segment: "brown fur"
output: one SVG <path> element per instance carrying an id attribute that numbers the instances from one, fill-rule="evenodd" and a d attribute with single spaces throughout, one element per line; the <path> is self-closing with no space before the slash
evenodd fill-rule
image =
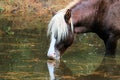
<path id="1" fill-rule="evenodd" d="M 64 16 L 65 22 L 70 26 L 70 21 L 72 18 L 74 29 L 74 33 L 84 33 L 91 32 L 95 33 L 104 41 L 106 49 L 106 51 L 105 55 L 109 55 L 113 57 L 115 56 L 115 53 L 117 45 L 117 41 L 120 37 L 120 0 L 81 0 L 74 2 L 72 6 L 70 5 L 69 5 L 64 9 L 68 9 L 65 15 Z M 57 43 L 55 46 L 55 48 L 59 50 L 61 54 L 73 43 L 74 35 L 71 31 L 71 27 L 68 27 L 69 35 L 68 34 L 65 40 L 61 40 L 61 42 Z"/>
<path id="2" fill-rule="evenodd" d="M 114 55 L 116 48 L 118 38 L 120 38 L 120 0 L 80 0 L 77 4 L 71 7 L 71 12 L 73 20 L 74 27 L 75 29 L 74 28 L 75 33 L 79 33 L 92 32 L 96 33 L 104 42 L 106 47 L 106 55 Z"/>

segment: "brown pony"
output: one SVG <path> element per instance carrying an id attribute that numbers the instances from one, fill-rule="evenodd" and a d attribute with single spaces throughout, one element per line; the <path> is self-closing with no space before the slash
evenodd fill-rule
<path id="1" fill-rule="evenodd" d="M 71 45 L 74 39 L 74 34 L 91 32 L 95 33 L 104 41 L 106 49 L 106 51 L 105 55 L 109 56 L 109 55 L 114 57 L 115 55 L 116 48 L 117 44 L 117 41 L 120 37 L 120 0 L 76 0 L 69 4 L 68 6 L 61 10 L 56 13 L 52 18 L 49 24 L 48 29 L 48 35 L 51 35 L 51 42 L 50 47 L 47 54 L 48 57 L 54 59 L 60 59 L 61 54 Z"/>

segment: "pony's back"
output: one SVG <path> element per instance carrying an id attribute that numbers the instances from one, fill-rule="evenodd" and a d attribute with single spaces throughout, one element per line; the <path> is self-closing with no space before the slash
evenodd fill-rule
<path id="1" fill-rule="evenodd" d="M 120 1 L 118 1 L 116 2 L 110 6 L 107 13 L 106 14 L 107 16 L 105 18 L 104 25 L 105 23 L 107 27 L 115 33 L 117 34 L 120 34 Z M 117 32 L 118 33 L 116 33 L 116 32 Z"/>

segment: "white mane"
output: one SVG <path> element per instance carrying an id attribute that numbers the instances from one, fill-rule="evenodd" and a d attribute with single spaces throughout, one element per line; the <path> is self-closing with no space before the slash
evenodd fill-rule
<path id="1" fill-rule="evenodd" d="M 54 37 L 57 37 L 57 42 L 60 42 L 61 38 L 62 40 L 65 39 L 68 35 L 68 25 L 65 21 L 64 18 L 65 12 L 66 14 L 67 9 L 63 9 L 63 10 L 58 11 L 56 15 L 52 18 L 48 26 L 48 29 L 47 34 L 49 35 L 53 34 L 51 35 L 54 35 Z M 71 29 L 73 32 L 73 29 L 72 18 L 70 19 L 71 21 Z"/>

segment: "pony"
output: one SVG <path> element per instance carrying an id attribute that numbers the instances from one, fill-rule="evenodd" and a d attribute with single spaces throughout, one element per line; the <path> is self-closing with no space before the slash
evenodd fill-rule
<path id="1" fill-rule="evenodd" d="M 92 32 L 97 34 L 103 41 L 105 45 L 106 50 L 105 52 L 105 56 L 110 56 L 114 57 L 115 55 L 117 44 L 117 42 L 120 37 L 120 0 L 76 0 L 72 2 L 67 6 L 64 9 L 60 10 L 53 16 L 48 25 L 48 29 L 47 34 L 51 37 L 51 41 L 50 46 L 48 51 L 47 56 L 52 59 L 59 60 L 61 56 L 69 46 L 73 43 L 75 34 Z"/>

